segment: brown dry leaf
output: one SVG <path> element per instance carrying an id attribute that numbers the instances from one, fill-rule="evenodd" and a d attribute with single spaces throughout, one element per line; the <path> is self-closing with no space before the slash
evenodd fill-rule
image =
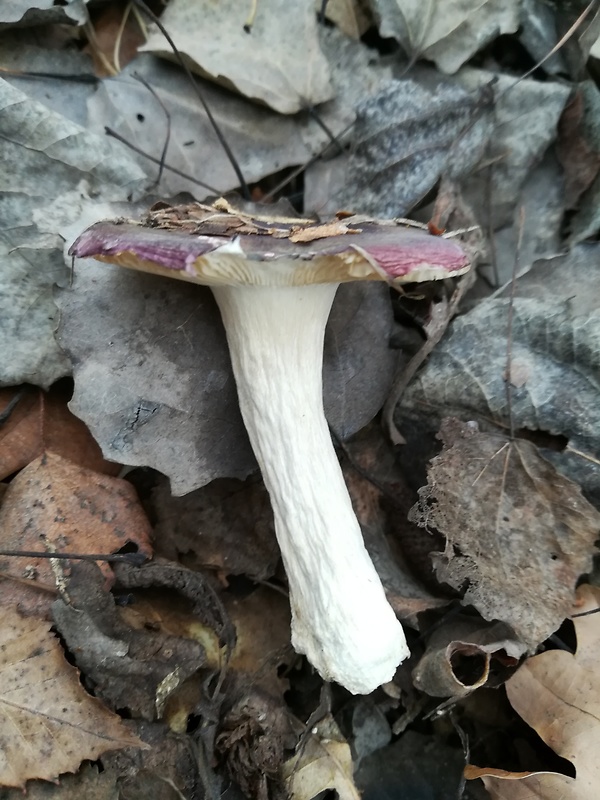
<path id="1" fill-rule="evenodd" d="M 23 787 L 28 779 L 54 780 L 62 773 L 75 771 L 83 760 L 95 760 L 106 751 L 143 744 L 137 737 L 129 732 L 118 716 L 110 712 L 96 699 L 86 694 L 79 680 L 78 671 L 66 662 L 57 639 L 50 632 L 48 623 L 22 617 L 14 610 L 6 607 L 2 612 L 0 631 L 0 670 L 2 674 L 0 693 L 0 785 Z"/>
<path id="2" fill-rule="evenodd" d="M 287 789 L 292 800 L 309 800 L 327 789 L 335 789 L 340 800 L 360 800 L 360 795 L 354 783 L 351 750 L 332 717 L 328 714 L 314 729 L 306 743 L 297 754 L 284 764 L 283 773 Z"/>
<path id="3" fill-rule="evenodd" d="M 347 225 L 340 221 L 335 221 L 324 224 L 308 227 L 292 227 L 292 233 L 288 236 L 289 240 L 296 243 L 301 242 L 308 242 L 324 238 L 346 234 L 357 234 L 361 232 L 361 229 L 357 228 L 350 229 Z"/>
<path id="4" fill-rule="evenodd" d="M 571 761 L 576 769 L 576 779 L 555 773 L 518 773 L 467 766 L 465 776 L 470 779 L 481 777 L 494 800 L 597 800 L 600 783 L 600 763 L 598 756 L 600 745 L 600 615 L 593 614 L 573 620 L 577 636 L 577 649 L 574 655 L 562 650 L 552 650 L 528 659 L 506 685 L 508 696 L 513 707 L 528 724 L 535 729 L 545 742 L 561 756 Z M 600 587 L 582 586 L 578 591 L 574 614 L 600 608 Z"/>
<path id="5" fill-rule="evenodd" d="M 0 481 L 20 470 L 45 451 L 50 450 L 82 466 L 111 475 L 119 474 L 120 465 L 104 460 L 100 448 L 83 422 L 72 414 L 67 407 L 68 395 L 59 383 L 46 393 L 34 387 L 0 390 L 0 414 L 8 409 L 10 402 L 17 402 L 8 418 L 0 428 Z"/>
<path id="6" fill-rule="evenodd" d="M 494 666 L 494 684 L 498 685 L 506 679 L 507 668 L 515 668 L 527 648 L 520 642 L 515 641 L 509 628 L 501 623 L 486 625 L 479 620 L 464 617 L 450 621 L 434 631 L 427 644 L 426 650 L 412 673 L 414 685 L 422 692 L 431 697 L 465 697 L 488 682 L 492 665 Z"/>
<path id="7" fill-rule="evenodd" d="M 135 544 L 140 552 L 151 556 L 150 525 L 140 505 L 133 487 L 126 481 L 93 472 L 53 453 L 46 453 L 35 460 L 18 474 L 7 489 L 0 512 L 0 550 L 17 550 L 46 551 L 46 546 L 58 552 L 68 552 L 80 554 L 107 554 L 116 552 L 128 544 Z M 18 581 L 31 580 L 43 588 L 54 589 L 55 579 L 49 559 L 0 557 L 0 576 Z M 106 579 L 112 580 L 112 572 L 106 564 L 99 564 Z"/>
<path id="8" fill-rule="evenodd" d="M 428 486 L 421 489 L 419 502 L 411 511 L 411 518 L 421 526 L 442 532 L 447 541 L 445 552 L 433 555 L 438 579 L 459 590 L 466 588 L 462 603 L 474 605 L 486 620 L 501 620 L 510 625 L 522 641 L 532 650 L 559 627 L 570 611 L 577 578 L 591 568 L 595 542 L 600 528 L 600 514 L 582 495 L 578 486 L 563 476 L 527 441 L 479 432 L 476 424 L 450 419 L 444 421 L 439 434 L 444 442 L 443 452 L 431 461 L 428 473 Z"/>

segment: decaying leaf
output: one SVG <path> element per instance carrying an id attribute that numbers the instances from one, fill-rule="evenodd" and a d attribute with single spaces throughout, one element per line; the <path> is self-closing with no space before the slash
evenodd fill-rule
<path id="1" fill-rule="evenodd" d="M 283 768 L 283 776 L 292 800 L 310 800 L 320 793 L 328 789 L 334 789 L 341 800 L 359 800 L 360 796 L 353 779 L 353 767 L 350 746 L 343 737 L 333 718 L 329 715 L 316 725 L 296 755 L 286 762 Z"/>
<path id="2" fill-rule="evenodd" d="M 26 800 L 82 800 L 122 800 L 119 793 L 118 777 L 112 770 L 102 769 L 96 764 L 85 763 L 75 774 L 66 773 L 51 783 L 45 780 L 31 780 L 26 783 Z M 0 800 L 23 800 L 24 795 L 23 790 L 15 788 L 8 789 L 0 789 Z M 145 752 L 143 749 L 136 752 Z"/>
<path id="3" fill-rule="evenodd" d="M 481 91 L 468 92 L 456 81 L 441 81 L 437 77 L 434 89 L 428 83 L 406 78 L 387 82 L 377 94 L 361 102 L 357 109 L 357 118 L 354 130 L 355 143 L 348 167 L 346 184 L 336 198 L 341 206 L 380 216 L 395 217 L 408 213 L 414 204 L 428 193 L 446 169 L 456 176 L 469 173 L 483 153 L 489 133 L 490 117 Z"/>
<path id="4" fill-rule="evenodd" d="M 520 639 L 532 650 L 558 628 L 570 611 L 577 578 L 591 568 L 594 544 L 600 530 L 600 513 L 584 499 L 578 486 L 563 476 L 541 456 L 532 442 L 479 432 L 475 423 L 466 424 L 450 419 L 443 424 L 440 435 L 445 444 L 442 453 L 432 460 L 428 472 L 428 486 L 419 491 L 420 500 L 410 513 L 419 525 L 439 531 L 446 537 L 446 551 L 433 556 L 438 579 L 464 592 L 463 603 L 474 605 L 486 620 L 501 620 L 510 625 Z"/>
<path id="5" fill-rule="evenodd" d="M 58 641 L 50 632 L 48 623 L 32 619 L 26 619 L 10 608 L 3 608 L 0 629 L 0 669 L 2 673 L 2 685 L 0 689 L 0 785 L 24 787 L 27 780 L 37 778 L 52 780 L 62 773 L 76 771 L 83 760 L 95 760 L 104 752 L 125 747 L 143 746 L 140 740 L 128 731 L 118 716 L 110 712 L 96 699 L 86 694 L 79 680 L 78 672 L 66 662 Z"/>
<path id="6" fill-rule="evenodd" d="M 199 4 L 194 0 L 172 0 L 161 19 L 181 53 L 187 57 L 195 70 L 253 99 L 260 100 L 281 113 L 292 114 L 302 109 L 305 104 L 315 105 L 330 99 L 332 95 L 328 64 L 319 47 L 313 0 L 302 0 L 290 6 L 286 0 L 262 0 L 254 5 L 243 6 L 236 0 L 228 0 L 215 4 Z M 172 58 L 172 53 L 160 31 L 152 30 L 148 41 L 143 49 Z M 280 24 L 285 17 L 286 25 Z"/>
<path id="7" fill-rule="evenodd" d="M 280 555 L 274 531 L 271 505 L 264 485 L 254 477 L 244 482 L 232 479 L 217 479 L 204 487 L 181 497 L 172 496 L 166 479 L 160 480 L 151 495 L 152 515 L 155 520 L 154 536 L 158 553 L 172 560 L 184 557 L 186 565 L 215 570 L 224 575 L 244 574 L 253 579 L 264 580 L 274 575 Z"/>
<path id="8" fill-rule="evenodd" d="M 55 454 L 45 453 L 36 459 L 18 474 L 10 484 L 0 510 L 0 549 L 67 552 L 80 554 L 93 553 L 108 554 L 119 550 L 129 543 L 134 544 L 140 552 L 151 555 L 150 526 L 131 484 L 121 479 L 103 475 L 81 467 Z M 18 581 L 30 580 L 42 588 L 51 589 L 55 587 L 55 578 L 49 559 L 0 557 L 0 576 Z M 101 568 L 107 580 L 112 580 L 112 572 L 105 563 Z"/>
<path id="9" fill-rule="evenodd" d="M 576 770 L 576 778 L 551 772 L 519 773 L 468 766 L 465 773 L 468 778 L 482 778 L 493 800 L 596 800 L 600 783 L 600 762 L 597 757 L 600 739 L 600 615 L 593 614 L 573 619 L 577 636 L 577 650 L 574 654 L 561 650 L 551 650 L 528 659 L 505 686 L 512 706 L 529 725 L 535 729 L 544 741 L 560 755 L 572 762 Z M 583 585 L 579 590 L 573 614 L 596 610 L 600 605 L 600 588 Z"/>
<path id="10" fill-rule="evenodd" d="M 60 599 L 53 604 L 52 612 L 57 628 L 74 654 L 79 667 L 95 685 L 97 694 L 113 708 L 128 709 L 132 716 L 150 721 L 162 718 L 167 699 L 187 679 L 206 664 L 205 647 L 192 633 L 184 627 L 184 620 L 191 629 L 190 618 L 199 628 L 202 620 L 207 620 L 213 596 L 200 573 L 194 573 L 174 564 L 153 562 L 138 569 L 117 569 L 120 592 L 131 592 L 132 605 L 120 609 L 102 581 L 100 573 L 93 565 L 79 563 L 74 566 L 67 588 L 72 605 Z M 143 601 L 148 594 L 141 592 L 139 603 L 135 601 L 139 587 L 145 590 L 151 589 L 160 596 L 170 590 L 178 592 L 170 606 L 177 608 L 176 600 L 184 593 L 189 603 L 179 603 L 187 610 L 192 601 L 192 613 L 184 614 L 178 625 L 178 613 L 168 613 L 168 600 L 153 606 Z M 210 630 L 213 638 L 219 641 L 216 623 Z"/>

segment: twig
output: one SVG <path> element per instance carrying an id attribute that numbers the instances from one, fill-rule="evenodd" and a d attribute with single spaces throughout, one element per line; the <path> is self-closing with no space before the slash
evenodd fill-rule
<path id="1" fill-rule="evenodd" d="M 109 127 L 105 125 L 105 134 L 116 139 L 133 151 L 153 162 L 160 165 L 161 160 L 147 153 L 130 142 L 124 137 Z M 191 176 L 176 168 L 164 163 L 162 168 L 190 181 L 206 189 L 214 194 L 220 194 L 220 191 L 214 187 L 202 181 Z"/>
<path id="2" fill-rule="evenodd" d="M 167 150 L 170 142 L 171 134 L 171 115 L 157 92 L 145 78 L 135 71 L 134 77 L 142 83 L 150 92 L 160 105 L 165 115 L 167 122 L 167 131 L 163 148 L 161 153 L 158 173 L 154 183 L 151 188 L 159 184 L 164 170 Z"/>
<path id="3" fill-rule="evenodd" d="M 145 554 L 141 553 L 93 554 L 82 554 L 58 552 L 19 550 L 0 550 L 0 556 L 5 557 L 28 558 L 39 558 L 69 560 L 76 560 L 96 562 L 101 561 L 112 563 L 127 563 L 133 566 L 141 566 L 148 558 Z"/>
<path id="4" fill-rule="evenodd" d="M 225 152 L 238 180 L 244 198 L 250 200 L 250 192 L 238 162 L 224 135 L 189 68 L 170 35 L 158 17 L 151 11 L 143 0 L 132 0 L 139 9 L 145 13 L 158 28 L 169 44 L 181 67 L 185 73 L 193 88 L 222 147 Z"/>
<path id="5" fill-rule="evenodd" d="M 394 412 L 406 388 L 420 367 L 438 344 L 457 311 L 459 304 L 467 290 L 471 287 L 475 279 L 474 272 L 471 271 L 461 278 L 450 300 L 445 299 L 440 303 L 434 306 L 427 332 L 427 340 L 398 376 L 395 381 L 382 411 L 382 424 L 392 443 L 396 445 L 405 443 L 404 439 L 394 422 Z"/>

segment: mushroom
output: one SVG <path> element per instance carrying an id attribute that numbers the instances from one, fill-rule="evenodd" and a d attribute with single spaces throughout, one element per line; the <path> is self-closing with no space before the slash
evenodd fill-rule
<path id="1" fill-rule="evenodd" d="M 164 206 L 150 212 L 143 223 L 100 222 L 85 231 L 72 246 L 69 253 L 210 286 L 220 309 L 227 336 L 242 416 L 272 502 L 276 532 L 288 578 L 292 619 L 292 643 L 297 652 L 305 654 L 324 679 L 336 681 L 353 693 L 369 693 L 392 678 L 398 665 L 409 655 L 402 627 L 386 599 L 383 587 L 367 552 L 334 449 L 323 410 L 322 373 L 324 331 L 338 283 L 357 280 L 383 280 L 393 283 L 437 280 L 466 273 L 469 262 L 460 247 L 452 241 L 389 221 L 384 223 L 358 217 L 340 218 L 325 224 L 271 212 L 247 213 L 221 198 L 212 205 Z"/>

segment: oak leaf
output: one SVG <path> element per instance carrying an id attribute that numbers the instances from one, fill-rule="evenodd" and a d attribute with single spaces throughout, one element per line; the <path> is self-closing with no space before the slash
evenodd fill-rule
<path id="1" fill-rule="evenodd" d="M 528 772 L 516 773 L 494 769 L 482 769 L 469 765 L 464 772 L 467 778 L 481 777 L 493 800 L 597 800 L 600 783 L 600 762 L 597 757 L 600 746 L 600 615 L 592 614 L 573 619 L 577 637 L 577 649 L 574 654 L 561 650 L 551 650 L 528 659 L 506 685 L 507 693 L 512 706 L 529 725 L 561 756 L 571 761 L 576 769 L 576 778 L 552 772 Z M 600 587 L 583 586 L 579 589 L 575 613 L 598 610 L 600 603 Z"/>

